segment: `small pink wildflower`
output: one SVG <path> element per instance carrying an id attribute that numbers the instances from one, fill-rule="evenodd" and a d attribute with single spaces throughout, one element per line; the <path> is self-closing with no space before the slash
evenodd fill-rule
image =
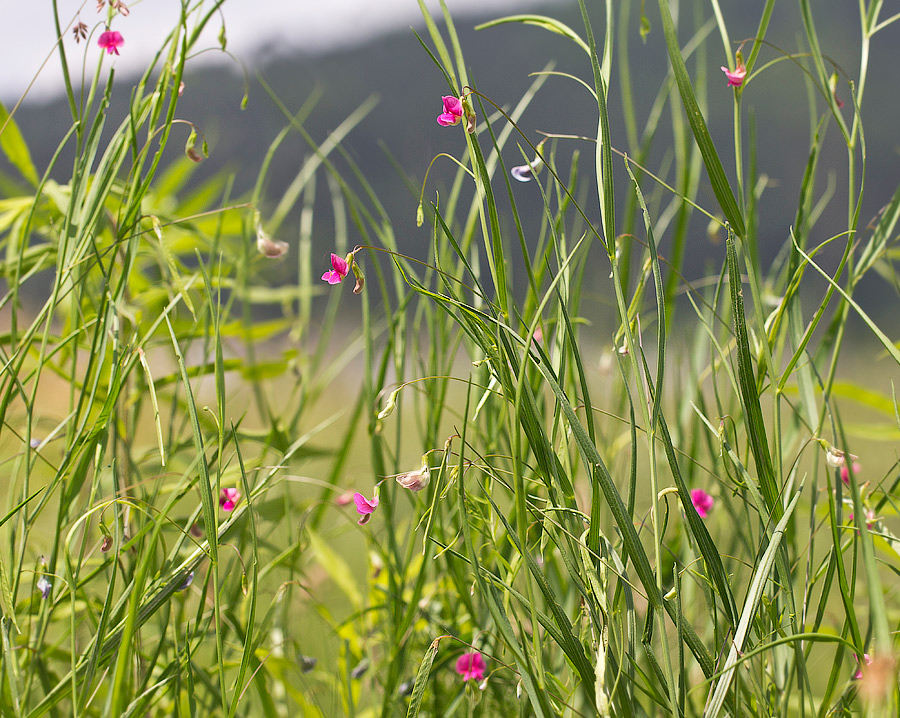
<path id="1" fill-rule="evenodd" d="M 237 488 L 221 488 L 219 503 L 222 509 L 227 512 L 233 511 L 237 503 L 241 499 L 241 494 Z"/>
<path id="2" fill-rule="evenodd" d="M 455 667 L 456 672 L 466 681 L 471 679 L 480 680 L 484 677 L 484 672 L 486 668 L 485 660 L 480 652 L 475 651 L 465 653 L 458 658 Z"/>
<path id="3" fill-rule="evenodd" d="M 740 87 L 744 81 L 747 71 L 744 65 L 743 58 L 740 50 L 738 50 L 735 57 L 736 65 L 735 70 L 731 71 L 728 67 L 724 66 L 720 68 L 725 74 L 728 81 L 726 86 L 733 87 Z"/>
<path id="4" fill-rule="evenodd" d="M 700 518 L 706 518 L 713 506 L 714 502 L 713 497 L 701 489 L 692 489 L 690 492 L 691 501 Z"/>
<path id="5" fill-rule="evenodd" d="M 871 529 L 876 519 L 875 510 L 867 508 L 865 511 L 866 523 L 867 528 Z M 851 523 L 854 519 L 854 515 L 852 512 L 849 516 L 849 520 Z M 856 532 L 859 533 L 859 531 Z"/>
<path id="6" fill-rule="evenodd" d="M 331 258 L 332 270 L 326 272 L 322 275 L 322 279 L 331 285 L 339 284 L 347 275 L 350 269 L 348 262 L 343 258 L 331 252 Z"/>
<path id="7" fill-rule="evenodd" d="M 119 55 L 118 48 L 124 45 L 124 37 L 117 31 L 109 31 L 109 30 L 102 33 L 99 37 L 98 42 L 98 46 L 106 50 L 107 54 L 114 54 Z"/>
<path id="8" fill-rule="evenodd" d="M 865 653 L 864 656 L 864 660 L 866 667 L 872 663 L 872 659 L 869 654 Z M 863 675 L 861 666 L 854 675 L 854 679 L 862 679 Z M 857 654 L 853 654 L 858 663 L 859 661 Z"/>
<path id="9" fill-rule="evenodd" d="M 370 519 L 372 514 L 376 509 L 379 503 L 377 496 L 375 496 L 370 500 L 360 493 L 356 492 L 353 496 L 353 500 L 356 506 L 356 510 L 361 516 L 358 522 L 359 525 L 365 525 Z"/>
<path id="10" fill-rule="evenodd" d="M 342 507 L 350 504 L 353 500 L 353 494 L 350 492 L 344 492 L 335 498 L 335 504 Z"/>
<path id="11" fill-rule="evenodd" d="M 444 112 L 437 117 L 437 122 L 442 126 L 455 126 L 460 122 L 464 114 L 463 104 L 459 98 L 451 96 L 443 96 L 442 100 L 444 108 Z"/>
<path id="12" fill-rule="evenodd" d="M 846 463 L 840 467 L 840 476 L 843 483 L 849 485 L 850 473 Z M 861 469 L 861 465 L 857 462 L 853 462 L 852 467 L 853 473 L 856 474 L 860 473 Z"/>

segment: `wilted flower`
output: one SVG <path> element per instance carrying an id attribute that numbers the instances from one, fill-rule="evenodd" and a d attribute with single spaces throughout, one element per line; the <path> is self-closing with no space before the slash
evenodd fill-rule
<path id="1" fill-rule="evenodd" d="M 113 544 L 113 536 L 109 534 L 105 534 L 103 538 L 100 548 L 101 552 L 105 553 L 109 551 Z"/>
<path id="2" fill-rule="evenodd" d="M 474 651 L 465 653 L 458 658 L 455 667 L 456 672 L 466 681 L 471 679 L 480 680 L 484 677 L 486 666 L 485 660 L 480 652 Z"/>
<path id="3" fill-rule="evenodd" d="M 417 492 L 427 487 L 430 481 L 430 470 L 427 459 L 427 456 L 423 456 L 422 465 L 419 470 L 396 475 L 396 482 L 402 487 Z"/>
<path id="4" fill-rule="evenodd" d="M 740 87 L 744 81 L 747 71 L 743 63 L 743 59 L 740 50 L 736 54 L 736 68 L 732 72 L 727 66 L 721 66 L 721 70 L 725 73 L 727 80 L 727 85 L 730 87 Z"/>
<path id="5" fill-rule="evenodd" d="M 362 516 L 357 523 L 364 526 L 370 519 L 371 515 L 377 508 L 379 501 L 376 495 L 370 500 L 360 493 L 356 492 L 353 497 L 357 512 Z"/>
<path id="6" fill-rule="evenodd" d="M 221 489 L 219 502 L 222 509 L 227 512 L 233 511 L 237 503 L 241 497 L 240 491 L 235 488 L 229 487 Z"/>
<path id="7" fill-rule="evenodd" d="M 130 14 L 130 10 L 126 4 L 120 0 L 110 0 L 110 6 L 120 14 L 124 17 L 126 17 Z"/>
<path id="8" fill-rule="evenodd" d="M 437 117 L 437 122 L 442 126 L 455 126 L 460 122 L 464 114 L 463 102 L 458 97 L 448 96 L 443 96 L 442 100 L 444 108 L 444 112 Z"/>
<path id="9" fill-rule="evenodd" d="M 43 599 L 47 599 L 50 595 L 52 588 L 52 584 L 46 576 L 41 576 L 38 580 L 36 585 L 41 594 Z"/>
<path id="10" fill-rule="evenodd" d="M 692 489 L 690 492 L 691 501 L 700 518 L 706 518 L 713 506 L 714 502 L 713 497 L 701 489 Z"/>
<path id="11" fill-rule="evenodd" d="M 263 229 L 261 223 L 257 225 L 257 250 L 264 256 L 268 258 L 278 258 L 284 256 L 287 252 L 289 248 L 288 243 L 283 241 L 274 239 L 267 234 Z"/>
<path id="12" fill-rule="evenodd" d="M 317 665 L 318 659 L 314 657 L 304 656 L 306 655 L 300 655 L 299 660 L 301 672 L 305 674 L 311 672 L 315 667 Z"/>
<path id="13" fill-rule="evenodd" d="M 845 104 L 837 95 L 837 87 L 839 79 L 836 72 L 831 75 L 828 82 L 829 89 L 839 110 L 842 109 Z"/>
<path id="14" fill-rule="evenodd" d="M 827 465 L 833 468 L 840 468 L 845 466 L 846 460 L 849 457 L 853 462 L 858 458 L 856 455 L 848 454 L 843 451 L 832 446 L 827 448 L 826 461 Z"/>
<path id="15" fill-rule="evenodd" d="M 364 675 L 370 666 L 370 661 L 366 658 L 364 658 L 352 669 L 350 674 L 352 679 L 357 679 Z"/>
<path id="16" fill-rule="evenodd" d="M 321 279 L 332 285 L 338 284 L 346 277 L 350 270 L 350 266 L 347 260 L 331 252 L 331 258 L 332 270 L 324 272 Z"/>
<path id="17" fill-rule="evenodd" d="M 543 165 L 543 159 L 539 156 L 533 161 L 526 165 L 512 167 L 510 171 L 513 178 L 521 182 L 527 182 L 531 181 Z"/>
<path id="18" fill-rule="evenodd" d="M 114 54 L 119 55 L 118 48 L 124 45 L 124 37 L 117 31 L 109 31 L 109 30 L 102 33 L 99 37 L 98 42 L 98 46 L 106 50 L 107 54 Z"/>

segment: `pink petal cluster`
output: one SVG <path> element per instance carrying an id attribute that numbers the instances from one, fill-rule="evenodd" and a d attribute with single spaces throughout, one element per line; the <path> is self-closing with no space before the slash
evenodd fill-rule
<path id="1" fill-rule="evenodd" d="M 345 259 L 331 252 L 331 258 L 332 270 L 326 272 L 322 275 L 322 279 L 331 285 L 339 284 L 349 273 L 349 264 Z"/>
<path id="2" fill-rule="evenodd" d="M 455 667 L 456 672 L 466 681 L 471 679 L 478 680 L 483 679 L 486 668 L 485 660 L 480 652 L 474 651 L 465 653 L 458 658 Z"/>
<path id="3" fill-rule="evenodd" d="M 727 79 L 727 86 L 732 87 L 740 87 L 744 80 L 747 72 L 743 64 L 739 63 L 733 72 L 727 66 L 721 66 L 721 69 L 724 73 Z"/>
<path id="4" fill-rule="evenodd" d="M 375 496 L 370 500 L 360 493 L 356 492 L 353 496 L 353 500 L 356 506 L 356 510 L 361 516 L 358 522 L 359 525 L 365 525 L 370 519 L 372 514 L 376 509 L 379 503 L 377 496 Z"/>
<path id="5" fill-rule="evenodd" d="M 220 496 L 219 500 L 220 506 L 224 511 L 229 512 L 233 511 L 237 503 L 241 497 L 241 493 L 235 488 L 222 488 L 220 492 Z"/>
<path id="6" fill-rule="evenodd" d="M 876 516 L 874 510 L 868 508 L 865 510 L 866 524 L 868 529 L 871 529 L 876 519 Z M 851 523 L 854 519 L 854 515 L 852 512 L 849 516 L 849 520 Z"/>
<path id="7" fill-rule="evenodd" d="M 117 31 L 104 31 L 99 37 L 98 42 L 98 46 L 106 50 L 107 54 L 112 54 L 119 55 L 118 48 L 124 45 L 124 37 Z"/>
<path id="8" fill-rule="evenodd" d="M 840 468 L 840 476 L 843 483 L 849 485 L 850 471 L 845 462 Z M 852 466 L 852 470 L 854 474 L 858 474 L 861 470 L 861 465 L 857 462 L 853 462 Z"/>
<path id="9" fill-rule="evenodd" d="M 437 122 L 442 126 L 455 126 L 460 122 L 464 114 L 462 102 L 459 98 L 451 96 L 442 96 L 444 112 L 437 117 Z"/>
<path id="10" fill-rule="evenodd" d="M 692 489 L 690 492 L 691 501 L 700 518 L 706 518 L 713 507 L 714 501 L 713 497 L 701 489 Z"/>
<path id="11" fill-rule="evenodd" d="M 866 667 L 872 663 L 872 659 L 869 654 L 865 653 L 864 656 L 864 660 Z M 854 679 L 861 679 L 863 676 L 861 667 L 854 675 Z M 858 656 L 854 653 L 854 658 L 859 662 Z"/>

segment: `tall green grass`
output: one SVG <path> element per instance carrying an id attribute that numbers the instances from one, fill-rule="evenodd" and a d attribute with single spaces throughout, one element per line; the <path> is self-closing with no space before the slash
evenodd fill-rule
<path id="1" fill-rule="evenodd" d="M 544 70 L 521 100 L 473 83 L 450 12 L 433 19 L 423 2 L 422 62 L 434 62 L 435 111 L 443 94 L 462 98 L 475 127 L 433 128 L 447 143 L 435 166 L 452 172 L 446 185 L 425 179 L 416 256 L 401 253 L 392 219 L 342 141 L 374 107 L 368 100 L 326 138 L 306 129 L 314 101 L 294 111 L 269 92 L 286 117 L 249 196 L 234 196 L 228 175 L 187 190 L 191 160 L 161 164 L 165 149 L 186 139 L 195 161 L 205 150 L 193 121 L 177 113 L 184 64 L 221 3 L 186 5 L 165 46 L 131 93 L 126 117 L 109 117 L 110 93 L 123 91 L 96 47 L 59 43 L 73 124 L 47 168 L 35 167 L 14 116 L 4 112 L 0 146 L 20 176 L 0 204 L 5 282 L 0 409 L 7 498 L 2 512 L 0 713 L 4 715 L 605 716 L 767 716 L 896 715 L 897 538 L 895 534 L 899 410 L 890 377 L 900 349 L 854 297 L 875 273 L 894 282 L 900 190 L 869 225 L 861 221 L 866 159 L 862 114 L 870 45 L 891 22 L 880 2 L 860 2 L 859 76 L 834 68 L 817 36 L 814 6 L 801 0 L 797 49 L 785 54 L 766 42 L 774 0 L 762 4 L 756 36 L 732 43 L 727 8 L 629 2 L 579 2 L 584 23 L 575 29 L 547 16 L 517 15 L 486 24 L 527 23 L 567 37 L 585 52 L 584 78 Z M 759 240 L 771 234 L 758 207 L 764 181 L 756 162 L 753 81 L 764 72 L 801 73 L 808 88 L 809 154 L 793 223 L 775 262 L 763 263 Z M 530 137 L 518 125 L 547 82 L 564 82 L 597 101 L 595 137 L 555 133 Z M 636 30 L 667 49 L 671 67 L 641 128 L 627 42 Z M 278 201 L 267 192 L 269 162 L 286 142 L 302 142 L 309 152 L 290 187 Z M 821 187 L 824 130 L 833 124 L 846 148 L 844 200 Z M 352 256 L 367 279 L 359 295 L 318 280 L 329 252 Z M 286 282 L 269 287 L 256 242 L 260 233 L 287 239 Z M 455 662 L 473 651 L 485 657 L 485 674 L 465 682 Z M 706 123 L 711 103 L 733 105 L 733 132 Z M 609 337 L 590 332 L 600 291 L 607 291 Z M 734 66 L 746 62 L 746 80 L 733 90 L 709 66 Z M 688 281 L 686 257 L 703 252 L 710 260 L 708 277 Z M 358 525 L 352 492 L 379 499 L 369 521 Z M 535 181 L 513 187 L 510 168 L 538 158 Z M 879 366 L 850 380 L 842 372 L 841 354 Z M 845 207 L 842 227 L 817 226 L 826 203 Z M 671 129 L 674 146 L 654 168 L 660 136 Z M 84 52 L 93 71 L 78 77 L 69 55 Z M 819 260 L 831 245 L 843 247 L 836 269 Z M 219 504 L 223 488 L 242 494 L 233 511 Z M 726 239 L 718 248 L 697 229 L 708 225 Z M 524 201 L 541 207 L 537 223 L 518 211 Z M 422 475 L 431 479 L 417 492 L 399 484 Z M 713 498 L 710 512 L 694 499 L 698 489 Z M 881 417 L 860 425 L 859 405 Z M 312 244 L 329 227 L 333 245 Z"/>

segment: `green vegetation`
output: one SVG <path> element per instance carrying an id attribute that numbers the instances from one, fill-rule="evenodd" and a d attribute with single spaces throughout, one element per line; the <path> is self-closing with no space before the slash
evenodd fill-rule
<path id="1" fill-rule="evenodd" d="M 443 150 L 432 166 L 455 172 L 446 188 L 425 177 L 415 254 L 402 248 L 377 186 L 341 144 L 374 109 L 368 99 L 324 140 L 306 130 L 314 101 L 292 109 L 270 94 L 285 116 L 250 193 L 236 192 L 229 173 L 191 184 L 191 171 L 207 152 L 202 130 L 178 109 L 184 66 L 222 2 L 188 5 L 151 67 L 128 92 L 128 112 L 116 127 L 109 116 L 114 76 L 93 35 L 59 44 L 72 124 L 46 168 L 36 166 L 14 115 L 3 111 L 0 147 L 17 176 L 3 178 L 0 421 L 7 501 L 0 511 L 0 714 L 99 716 L 812 716 L 897 714 L 898 555 L 896 528 L 900 411 L 891 381 L 900 353 L 881 318 L 868 315 L 856 298 L 873 276 L 895 286 L 900 187 L 871 223 L 861 218 L 867 151 L 861 118 L 871 46 L 898 16 L 883 18 L 880 0 L 860 1 L 859 75 L 849 78 L 820 45 L 812 2 L 800 0 L 799 46 L 789 54 L 765 42 L 776 1 L 762 3 L 754 38 L 731 41 L 726 8 L 696 2 L 673 18 L 674 4 L 607 1 L 594 9 L 579 0 L 583 25 L 523 14 L 486 25 L 527 24 L 568 39 L 594 70 L 586 78 L 545 70 L 515 106 L 476 85 L 447 7 L 438 25 L 423 4 L 422 64 L 432 68 L 434 116 L 444 95 Z M 778 191 L 757 167 L 756 143 L 766 102 L 753 88 L 767 73 L 797 73 L 806 82 L 809 150 L 794 220 L 774 263 L 761 260 L 761 193 Z M 594 98 L 596 135 L 520 133 L 520 122 L 551 81 Z M 667 50 L 670 66 L 644 124 L 636 112 L 627 38 L 638 32 Z M 293 140 L 310 151 L 282 197 L 268 191 L 272 160 Z M 847 148 L 843 168 L 820 165 L 827 130 Z M 711 105 L 733 107 L 733 131 L 722 135 L 708 119 Z M 687 282 L 682 271 L 690 255 L 708 255 L 708 276 Z M 621 105 L 628 145 L 613 146 L 611 104 Z M 612 296 L 604 318 L 585 299 L 603 290 Z M 842 226 L 823 229 L 818 220 L 837 204 Z M 110 1 L 106 20 L 117 30 L 123 7 Z M 162 158 L 186 139 L 185 158 L 166 164 Z M 844 375 L 841 355 L 869 370 Z M 835 268 L 820 259 L 840 247 Z"/>

